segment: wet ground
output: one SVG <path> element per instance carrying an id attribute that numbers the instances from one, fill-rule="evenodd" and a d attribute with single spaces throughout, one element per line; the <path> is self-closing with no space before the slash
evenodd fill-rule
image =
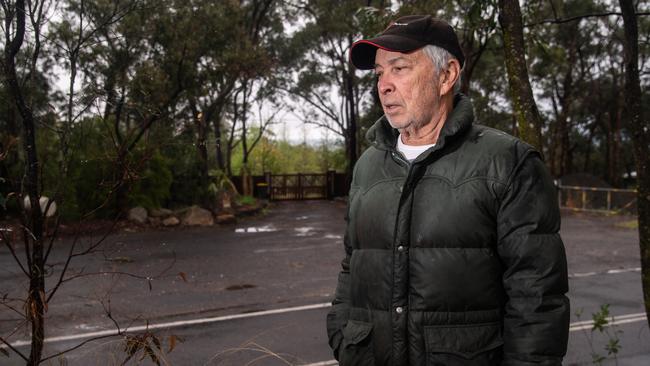
<path id="1" fill-rule="evenodd" d="M 162 342 L 162 358 L 171 365 L 265 365 L 332 365 L 325 331 L 324 318 L 333 294 L 342 254 L 342 242 L 344 203 L 336 201 L 305 201 L 272 204 L 265 215 L 246 219 L 233 226 L 142 232 L 117 232 L 102 244 L 103 251 L 73 261 L 72 273 L 104 273 L 79 277 L 63 285 L 48 309 L 47 337 L 67 336 L 67 339 L 54 338 L 47 342 L 46 353 L 51 354 L 67 349 L 93 336 L 101 336 L 115 329 L 115 324 L 107 315 L 107 309 L 121 327 L 148 327 Z M 650 365 L 650 335 L 642 314 L 637 231 L 616 225 L 633 218 L 567 214 L 563 218 L 562 234 L 567 250 L 570 275 L 570 296 L 574 312 L 581 311 L 581 317 L 573 315 L 570 348 L 564 365 L 589 365 L 594 352 L 606 356 L 605 344 L 614 336 L 620 337 L 619 365 Z M 122 337 L 112 337 L 90 343 L 65 356 L 68 365 L 119 365 L 126 358 Z M 26 285 L 7 250 L 0 249 L 0 292 L 17 297 Z M 580 325 L 604 304 L 610 304 L 610 312 L 622 322 L 605 335 Z M 70 238 L 55 243 L 51 261 L 55 266 L 47 284 L 53 283 L 71 245 Z M 6 334 L 18 326 L 18 316 L 6 309 L 0 309 L 0 334 Z M 19 343 L 26 338 L 26 330 L 20 326 L 11 339 L 23 352 L 27 349 Z M 0 353 L 0 365 L 24 365 L 17 357 L 5 358 Z M 78 242 L 77 247 L 92 245 L 96 237 Z M 171 343 L 175 348 L 168 353 Z"/>

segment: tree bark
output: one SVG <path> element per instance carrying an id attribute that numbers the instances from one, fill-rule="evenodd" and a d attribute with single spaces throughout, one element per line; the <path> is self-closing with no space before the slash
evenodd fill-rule
<path id="1" fill-rule="evenodd" d="M 644 296 L 644 304 L 648 322 L 650 326 L 650 145 L 650 131 L 648 127 L 648 123 L 643 116 L 641 92 L 638 63 L 638 29 L 633 0 L 619 0 L 624 22 L 625 37 L 624 48 L 625 72 L 625 92 L 627 104 L 627 122 L 628 128 L 632 133 L 637 173 L 637 199 L 638 221 L 642 275 L 642 284 Z"/>
<path id="2" fill-rule="evenodd" d="M 353 167 L 358 159 L 357 124 L 357 115 L 355 110 L 356 106 L 354 88 L 354 70 L 348 68 L 348 72 L 346 76 L 346 98 L 348 113 L 346 131 L 346 145 L 347 159 L 348 163 L 346 167 L 346 174 L 347 178 L 351 183 Z"/>
<path id="3" fill-rule="evenodd" d="M 542 142 L 541 131 L 542 121 L 532 91 L 527 70 L 521 11 L 518 0 L 499 0 L 499 21 L 503 34 L 505 59 L 513 108 L 513 113 L 516 119 L 519 136 L 524 140 L 542 152 Z"/>
<path id="4" fill-rule="evenodd" d="M 199 166 L 201 183 L 205 189 L 209 183 L 209 168 L 208 161 L 207 138 L 207 127 L 206 114 L 202 111 L 198 110 L 196 101 L 194 97 L 189 97 L 189 106 L 192 114 L 192 118 L 197 128 L 197 150 L 199 158 Z"/>

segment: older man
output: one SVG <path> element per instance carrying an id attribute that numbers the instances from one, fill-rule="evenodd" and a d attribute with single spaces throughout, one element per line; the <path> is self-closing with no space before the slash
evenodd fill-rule
<path id="1" fill-rule="evenodd" d="M 538 152 L 525 143 L 500 131 L 475 124 L 472 105 L 468 98 L 454 91 L 465 59 L 453 29 L 446 22 L 426 16 L 407 16 L 396 20 L 377 38 L 355 42 L 351 50 L 351 60 L 358 69 L 374 69 L 380 98 L 385 115 L 366 133 L 371 145 L 357 162 L 349 197 L 344 258 L 333 305 L 327 319 L 330 344 L 341 366 L 378 365 L 446 366 L 463 365 L 560 365 L 567 346 L 569 313 L 565 251 L 559 234 L 560 216 L 552 182 Z"/>

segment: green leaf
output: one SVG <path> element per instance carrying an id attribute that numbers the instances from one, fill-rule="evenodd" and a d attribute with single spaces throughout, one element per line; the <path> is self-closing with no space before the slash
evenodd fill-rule
<path id="1" fill-rule="evenodd" d="M 602 333 L 604 329 L 609 323 L 608 319 L 610 314 L 609 309 L 609 304 L 603 304 L 598 312 L 592 314 L 592 318 L 594 323 L 592 327 L 592 332 L 596 330 Z"/>
<path id="2" fill-rule="evenodd" d="M 608 355 L 614 355 L 618 354 L 621 348 L 620 341 L 620 340 L 616 338 L 614 339 L 609 339 L 608 343 L 605 347 L 608 353 Z"/>
<path id="3" fill-rule="evenodd" d="M 594 353 L 592 355 L 592 363 L 596 364 L 600 364 L 606 359 L 604 356 Z"/>

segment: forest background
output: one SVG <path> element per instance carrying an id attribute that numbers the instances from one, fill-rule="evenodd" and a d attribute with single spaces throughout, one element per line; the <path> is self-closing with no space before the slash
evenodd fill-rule
<path id="1" fill-rule="evenodd" d="M 60 0 L 28 3 L 34 10 L 28 19 L 25 43 L 16 56 L 17 77 L 35 117 L 42 194 L 56 198 L 63 219 L 74 220 L 87 216 L 107 217 L 133 206 L 173 207 L 209 201 L 217 177 L 247 174 L 340 171 L 348 172 L 366 145 L 364 131 L 382 114 L 374 88 L 374 74 L 355 70 L 348 62 L 348 49 L 354 40 L 380 32 L 390 19 L 400 14 L 427 13 L 449 20 L 456 29 L 468 60 L 462 78 L 462 91 L 473 99 L 479 123 L 521 136 L 511 105 L 497 1 L 370 1 L 266 0 L 232 1 Z M 541 118 L 539 143 L 553 176 L 559 178 L 576 173 L 587 173 L 614 187 L 634 187 L 635 170 L 632 138 L 625 122 L 626 116 L 623 21 L 616 3 L 609 1 L 524 1 L 521 15 L 531 85 Z M 4 77 L 0 85 L 0 203 L 5 213 L 18 212 L 18 201 L 9 198 L 20 189 L 26 159 L 21 118 Z M 650 6 L 638 1 L 639 71 L 643 91 L 649 85 L 650 17 L 644 16 Z M 302 121 L 308 127 L 277 133 L 285 118 Z M 16 27 L 5 17 L 2 30 L 6 40 Z M 326 131 L 324 139 L 312 139 L 316 128 Z M 287 139 L 287 135 L 302 136 L 302 141 Z M 648 95 L 642 91 L 647 116 Z"/>

